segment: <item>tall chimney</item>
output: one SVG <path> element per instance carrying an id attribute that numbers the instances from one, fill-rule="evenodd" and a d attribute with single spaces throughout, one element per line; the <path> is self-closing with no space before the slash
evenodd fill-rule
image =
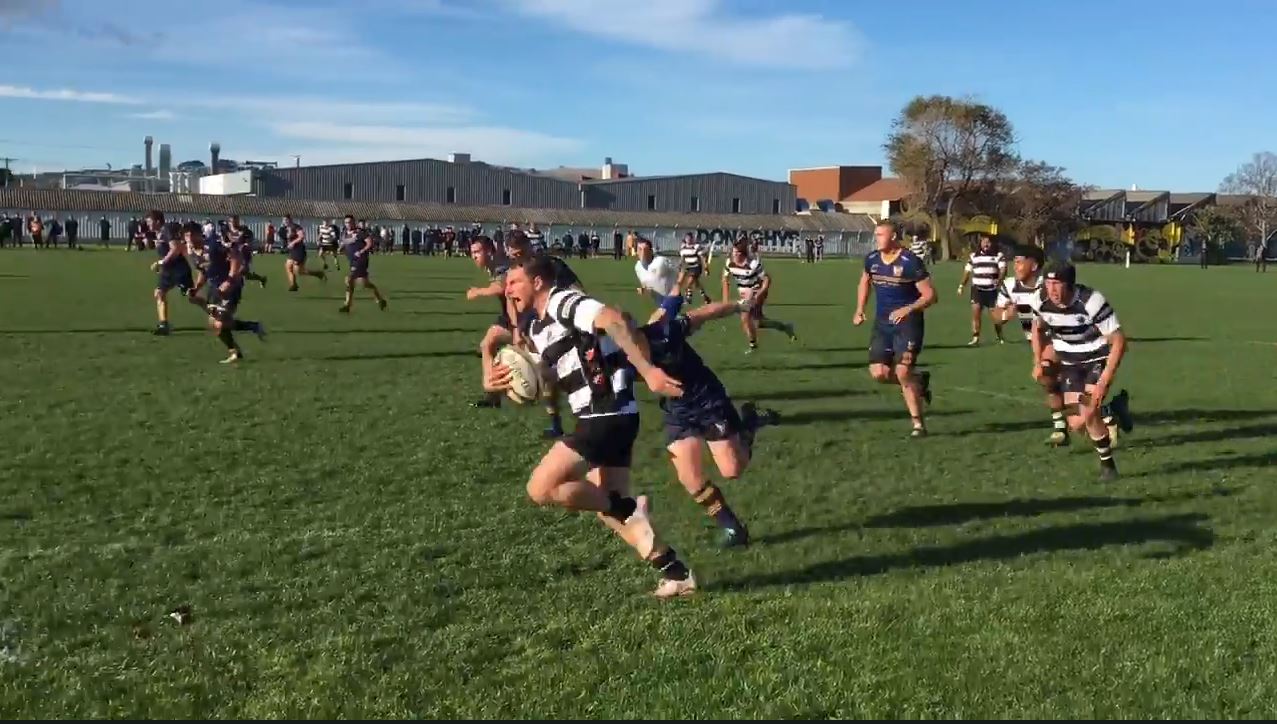
<path id="1" fill-rule="evenodd" d="M 161 144 L 159 148 L 159 174 L 161 178 L 167 178 L 172 169 L 171 156 L 171 149 L 170 144 Z"/>
<path id="2" fill-rule="evenodd" d="M 145 161 L 144 166 L 145 172 L 148 176 L 151 175 L 154 169 L 152 156 L 153 140 L 152 136 L 149 135 L 144 138 L 145 154 Z"/>
<path id="3" fill-rule="evenodd" d="M 215 174 L 219 173 L 218 168 L 218 164 L 220 156 L 220 144 L 216 142 L 211 143 L 209 148 L 210 152 L 210 173 Z"/>

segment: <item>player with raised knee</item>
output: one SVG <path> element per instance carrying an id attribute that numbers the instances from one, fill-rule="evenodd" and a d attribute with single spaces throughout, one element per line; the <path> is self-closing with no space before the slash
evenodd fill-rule
<path id="1" fill-rule="evenodd" d="M 738 291 L 739 299 L 749 301 L 745 311 L 740 315 L 742 326 L 748 341 L 747 355 L 758 349 L 757 336 L 759 329 L 772 329 L 785 333 L 791 341 L 797 341 L 796 327 L 792 323 L 767 318 L 764 312 L 764 306 L 772 287 L 772 278 L 764 269 L 761 259 L 756 252 L 752 252 L 749 240 L 741 238 L 732 248 L 724 269 L 722 285 L 722 298 L 725 302 L 730 298 L 729 287 L 733 280 Z"/>
<path id="2" fill-rule="evenodd" d="M 662 317 L 641 327 L 653 363 L 679 381 L 682 386 L 682 396 L 661 399 L 668 452 L 680 483 L 722 530 L 724 547 L 745 546 L 749 541 L 748 529 L 729 505 L 722 491 L 709 480 L 705 470 L 703 451 L 707 446 L 721 477 L 733 481 L 745 472 L 752 458 L 755 435 L 759 426 L 775 423 L 779 415 L 770 411 L 759 412 L 752 403 L 744 403 L 738 412 L 724 385 L 688 342 L 688 338 L 706 322 L 747 312 L 750 301 L 743 301 L 710 303 L 681 316 Z"/>
<path id="3" fill-rule="evenodd" d="M 466 293 L 467 300 L 494 299 L 498 303 L 499 311 L 493 322 L 486 331 L 479 345 L 481 360 L 481 379 L 485 379 L 499 348 L 512 343 L 517 316 L 505 294 L 505 278 L 509 265 L 498 256 L 494 242 L 488 237 L 480 236 L 470 239 L 470 255 L 476 266 L 488 274 L 488 285 L 469 288 Z M 471 406 L 479 408 L 500 408 L 502 394 L 490 392 Z"/>
<path id="4" fill-rule="evenodd" d="M 925 405 L 931 400 L 929 372 L 914 372 L 914 367 L 923 348 L 925 327 L 924 310 L 938 301 L 929 273 L 921 259 L 900 244 L 894 225 L 889 222 L 879 222 L 874 231 L 876 249 L 866 257 L 858 289 L 857 306 L 852 323 L 858 327 L 866 321 L 865 308 L 872 289 L 876 295 L 876 312 L 869 348 L 869 372 L 874 379 L 883 384 L 898 384 L 912 420 L 911 437 L 918 438 L 927 434 L 924 415 Z"/>
<path id="5" fill-rule="evenodd" d="M 556 270 L 549 256 L 533 255 L 521 260 L 506 273 L 506 293 L 520 315 L 527 314 L 522 332 L 527 348 L 538 356 L 548 384 L 561 389 L 578 421 L 570 435 L 556 442 L 533 471 L 527 485 L 528 496 L 539 505 L 553 505 L 576 511 L 591 511 L 661 574 L 655 596 L 666 598 L 690 594 L 696 589 L 695 578 L 673 549 L 659 543 L 650 522 L 646 497 L 630 497 L 629 486 L 633 447 L 639 431 L 639 408 L 633 391 L 636 373 L 658 395 L 676 397 L 682 393 L 681 384 L 652 362 L 622 313 L 572 288 L 555 286 Z M 489 368 L 484 389 L 500 393 L 510 388 L 512 371 L 499 363 Z"/>
<path id="6" fill-rule="evenodd" d="M 1033 377 L 1040 380 L 1056 365 L 1068 426 L 1075 432 L 1086 431 L 1093 443 L 1101 466 L 1101 481 L 1117 478 L 1117 468 L 1113 457 L 1112 437 L 1103 416 L 1102 406 L 1126 351 L 1126 338 L 1114 309 L 1099 291 L 1076 283 L 1076 268 L 1066 262 L 1054 262 L 1046 267 L 1041 289 L 1029 299 L 1034 318 L 1031 338 L 1035 359 Z M 1128 432 L 1133 426 L 1128 409 L 1123 404 L 1112 409 L 1120 428 Z M 1050 346 L 1057 362 L 1053 363 L 1045 350 Z"/>

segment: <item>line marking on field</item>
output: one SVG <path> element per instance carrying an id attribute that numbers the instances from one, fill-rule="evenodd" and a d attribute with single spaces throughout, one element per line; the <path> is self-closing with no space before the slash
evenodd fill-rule
<path id="1" fill-rule="evenodd" d="M 941 391 L 951 390 L 988 397 L 996 398 L 1027 405 L 1036 406 L 1037 403 L 1031 401 L 1023 397 L 975 388 L 950 385 L 945 385 Z"/>
<path id="2" fill-rule="evenodd" d="M 1264 341 L 1250 340 L 1246 340 L 1246 344 L 1269 346 L 1277 346 L 1277 342 Z"/>

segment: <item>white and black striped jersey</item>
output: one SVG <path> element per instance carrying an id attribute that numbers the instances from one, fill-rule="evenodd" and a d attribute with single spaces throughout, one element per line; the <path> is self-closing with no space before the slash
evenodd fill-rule
<path id="1" fill-rule="evenodd" d="M 923 259 L 929 250 L 930 245 L 928 241 L 924 239 L 915 239 L 910 246 L 910 252 Z"/>
<path id="2" fill-rule="evenodd" d="M 543 317 L 531 320 L 524 332 L 530 343 L 554 378 L 553 382 L 567 397 L 570 408 L 578 418 L 584 418 L 639 413 L 634 391 L 635 370 L 614 340 L 596 331 L 595 320 L 604 307 L 602 303 L 574 289 L 555 287 L 551 292 Z"/>
<path id="3" fill-rule="evenodd" d="M 747 260 L 742 264 L 738 264 L 729 258 L 724 270 L 724 277 L 732 276 L 738 289 L 742 290 L 746 289 L 757 290 L 761 288 L 767 276 L 760 259 L 756 257 Z"/>
<path id="4" fill-rule="evenodd" d="M 683 269 L 690 274 L 700 275 L 703 271 L 703 257 L 704 251 L 702 246 L 695 242 L 682 244 L 680 248 L 679 253 Z"/>
<path id="5" fill-rule="evenodd" d="M 529 231 L 525 234 L 534 252 L 540 253 L 546 251 L 546 243 L 543 234 L 539 231 Z"/>
<path id="6" fill-rule="evenodd" d="M 1047 298 L 1045 288 L 1041 289 L 1029 299 L 1033 315 L 1039 319 L 1049 333 L 1052 346 L 1063 365 L 1076 365 L 1105 360 L 1111 349 L 1106 337 L 1120 329 L 1120 324 L 1113 308 L 1101 293 L 1084 285 L 1078 284 L 1072 301 L 1062 305 L 1056 305 Z"/>
<path id="7" fill-rule="evenodd" d="M 996 289 L 999 283 L 1005 274 L 1007 264 L 1005 256 L 996 249 L 989 252 L 977 251 L 971 254 L 965 270 L 970 273 L 972 288 L 988 291 Z"/>
<path id="8" fill-rule="evenodd" d="M 336 240 L 338 231 L 336 227 L 331 225 L 320 225 L 318 232 L 318 243 L 320 247 L 329 247 L 336 246 L 337 242 Z"/>
<path id="9" fill-rule="evenodd" d="M 1026 335 L 1030 333 L 1034 314 L 1031 304 L 1031 298 L 1040 291 L 1042 286 L 1041 278 L 1035 278 L 1027 285 L 1012 277 L 1004 279 L 998 288 L 996 307 L 1003 308 L 1012 306 L 1016 308 L 1018 318 Z"/>

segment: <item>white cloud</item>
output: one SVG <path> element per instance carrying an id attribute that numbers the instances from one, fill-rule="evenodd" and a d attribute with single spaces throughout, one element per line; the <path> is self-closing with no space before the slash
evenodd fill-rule
<path id="1" fill-rule="evenodd" d="M 579 140 L 554 136 L 538 132 L 497 126 L 468 126 L 440 127 L 384 125 L 354 125 L 320 121 L 291 121 L 271 124 L 278 135 L 306 143 L 310 149 L 291 149 L 292 153 L 301 154 L 305 164 L 434 157 L 441 158 L 452 152 L 471 153 L 476 160 L 500 164 L 538 165 L 561 160 L 564 155 L 579 152 L 584 144 Z"/>
<path id="2" fill-rule="evenodd" d="M 65 88 L 48 90 L 39 90 L 24 86 L 0 85 L 0 98 L 9 98 L 33 100 L 44 100 L 92 103 L 138 105 L 143 102 L 139 99 L 108 92 L 88 92 Z"/>
<path id="3" fill-rule="evenodd" d="M 523 15 L 541 18 L 577 31 L 634 45 L 687 54 L 698 54 L 744 66 L 802 69 L 826 69 L 844 67 L 852 62 L 861 43 L 858 35 L 849 24 L 828 20 L 818 15 L 793 13 L 769 17 L 745 18 L 729 15 L 722 0 L 645 0 L 633 2 L 610 0 L 505 0 Z"/>
<path id="4" fill-rule="evenodd" d="M 136 119 L 147 120 L 170 121 L 176 118 L 175 114 L 171 111 L 162 109 L 160 110 L 127 114 L 127 117 Z"/>

